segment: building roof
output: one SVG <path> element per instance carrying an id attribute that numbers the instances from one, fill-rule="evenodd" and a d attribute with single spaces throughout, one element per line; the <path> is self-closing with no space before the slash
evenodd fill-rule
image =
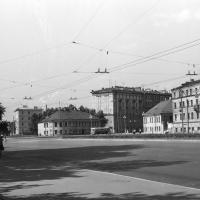
<path id="1" fill-rule="evenodd" d="M 48 117 L 43 120 L 42 122 L 61 121 L 68 120 L 89 120 L 91 115 L 89 113 L 80 111 L 58 111 L 54 113 Z M 92 116 L 92 120 L 97 120 L 99 119 L 95 116 Z"/>
<path id="2" fill-rule="evenodd" d="M 116 92 L 127 93 L 134 93 L 147 94 L 145 93 L 162 95 L 164 94 L 165 95 L 171 96 L 171 94 L 165 90 L 160 91 L 148 89 L 144 89 L 140 87 L 130 87 L 114 86 L 116 87 L 105 88 L 99 89 L 101 90 L 95 90 L 97 91 L 92 90 L 91 92 L 93 95 L 97 94 L 112 93 Z"/>
<path id="3" fill-rule="evenodd" d="M 167 113 L 172 113 L 172 101 L 170 100 L 166 100 L 168 101 L 163 101 L 159 103 L 152 108 L 144 114 L 142 115 L 146 116 L 149 116 L 162 114 Z"/>
<path id="4" fill-rule="evenodd" d="M 35 108 L 30 108 L 26 106 L 22 106 L 24 107 L 18 108 L 14 111 L 16 112 L 17 111 L 25 111 L 23 110 L 32 111 L 42 111 L 42 108 L 40 108 L 36 106 L 33 107 Z"/>
<path id="5" fill-rule="evenodd" d="M 191 79 L 191 81 L 186 82 L 177 87 L 172 89 L 172 91 L 175 90 L 180 89 L 185 87 L 189 87 L 197 84 L 200 84 L 200 80 L 197 80 Z"/>

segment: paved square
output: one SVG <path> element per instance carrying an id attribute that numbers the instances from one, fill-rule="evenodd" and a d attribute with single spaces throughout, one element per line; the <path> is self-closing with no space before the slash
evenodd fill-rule
<path id="1" fill-rule="evenodd" d="M 200 176 L 199 172 L 200 166 L 200 160 L 199 156 L 200 148 L 200 141 L 191 140 L 187 141 L 169 140 L 142 140 L 128 139 L 124 140 L 114 139 L 71 139 L 39 138 L 19 139 L 9 138 L 5 144 L 6 150 L 0 163 L 0 190 L 3 199 L 26 199 L 30 200 L 39 199 L 112 199 L 127 199 L 148 200 L 152 199 L 169 200 L 191 200 L 200 199 Z"/>

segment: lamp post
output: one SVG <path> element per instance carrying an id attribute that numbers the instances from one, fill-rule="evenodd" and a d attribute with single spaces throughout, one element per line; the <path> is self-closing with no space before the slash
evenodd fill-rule
<path id="1" fill-rule="evenodd" d="M 124 122 L 124 133 L 126 133 L 126 116 L 125 115 L 123 116 Z"/>
<path id="2" fill-rule="evenodd" d="M 180 106 L 181 113 L 182 127 L 182 133 L 184 133 L 184 128 L 183 115 L 183 99 L 182 101 L 184 92 L 181 88 L 179 91 L 179 94 L 181 98 L 181 108 Z"/>
<path id="3" fill-rule="evenodd" d="M 93 118 L 91 114 L 89 115 L 90 123 L 90 131 L 91 133 L 92 123 L 92 118 Z"/>

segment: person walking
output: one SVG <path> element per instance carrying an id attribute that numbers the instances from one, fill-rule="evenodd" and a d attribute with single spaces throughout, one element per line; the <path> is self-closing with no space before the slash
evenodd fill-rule
<path id="1" fill-rule="evenodd" d="M 0 159 L 2 156 L 2 151 L 4 150 L 3 141 L 3 135 L 0 135 Z"/>

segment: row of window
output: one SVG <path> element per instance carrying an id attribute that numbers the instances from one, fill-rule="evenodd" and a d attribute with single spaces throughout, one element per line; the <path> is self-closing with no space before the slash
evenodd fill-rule
<path id="1" fill-rule="evenodd" d="M 194 112 L 190 112 L 192 113 L 189 113 L 185 114 L 187 113 L 182 113 L 179 115 L 179 119 L 181 120 L 185 120 L 187 115 L 187 119 L 195 119 L 195 115 Z M 174 114 L 174 121 L 177 121 L 178 119 L 178 114 Z M 196 113 L 196 119 L 199 119 L 199 113 Z"/>
<path id="2" fill-rule="evenodd" d="M 178 96 L 176 92 L 173 93 L 173 98 L 181 97 L 185 96 L 194 95 L 192 94 L 197 94 L 198 92 L 198 88 L 195 88 L 193 92 L 193 89 L 192 88 L 188 90 L 187 88 L 184 92 L 184 90 L 179 90 L 178 92 Z"/>
<path id="3" fill-rule="evenodd" d="M 197 127 L 195 130 L 195 127 L 189 127 L 188 130 L 185 126 L 182 130 L 182 128 L 175 128 L 175 131 L 176 133 L 181 132 L 181 133 L 184 132 L 186 133 L 187 131 L 191 132 L 200 131 L 200 127 Z"/>
<path id="4" fill-rule="evenodd" d="M 187 107 L 195 105 L 193 104 L 193 100 L 188 101 L 190 100 L 186 100 L 186 103 L 185 101 L 181 101 L 179 102 L 179 106 L 180 108 L 184 108 L 187 103 Z M 178 103 L 174 102 L 174 109 L 178 108 L 177 104 Z M 196 105 L 198 105 L 198 99 L 196 99 Z"/>
<path id="5" fill-rule="evenodd" d="M 153 127 L 146 127 L 144 128 L 144 132 L 160 132 L 161 131 L 161 127 L 160 126 L 157 126 Z"/>
<path id="6" fill-rule="evenodd" d="M 153 117 L 146 117 L 142 118 L 144 119 L 144 124 L 147 124 L 148 122 L 148 118 L 149 120 L 149 122 L 152 123 L 157 123 L 161 122 L 161 117 L 159 116 L 155 116 Z"/>
<path id="7" fill-rule="evenodd" d="M 59 130 L 54 130 L 54 135 L 57 135 L 58 133 L 61 134 L 83 134 L 83 130 L 75 130 L 72 129 L 68 130 L 61 130 L 57 131 Z M 44 131 L 44 135 L 48 135 L 49 131 Z M 50 134 L 52 131 L 53 130 L 50 130 Z"/>
<path id="8" fill-rule="evenodd" d="M 88 126 L 92 126 L 90 125 L 94 126 L 98 126 L 99 125 L 98 122 L 94 121 L 90 122 L 79 122 L 75 121 L 73 122 L 58 122 L 60 123 L 56 122 L 54 123 L 54 127 L 61 127 L 74 126 L 79 127 Z M 48 123 L 44 123 L 44 128 L 47 127 L 48 127 Z"/>

